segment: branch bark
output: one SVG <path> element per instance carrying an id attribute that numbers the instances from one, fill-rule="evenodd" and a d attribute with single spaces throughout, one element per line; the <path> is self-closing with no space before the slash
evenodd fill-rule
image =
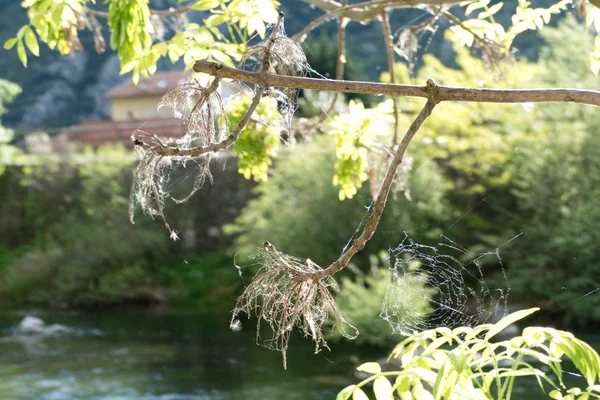
<path id="1" fill-rule="evenodd" d="M 254 83 L 264 87 L 282 87 L 298 89 L 309 89 L 335 91 L 349 93 L 361 93 L 378 95 L 420 97 L 438 102 L 449 101 L 500 103 L 529 103 L 552 102 L 566 102 L 600 106 L 600 91 L 579 89 L 558 89 L 554 88 L 532 89 L 501 89 L 469 88 L 435 85 L 436 90 L 430 91 L 428 85 L 390 84 L 369 82 L 319 79 L 312 78 L 277 75 L 264 72 L 251 72 L 229 67 L 222 64 L 204 60 L 195 62 L 194 71 L 205 73 L 217 77 Z"/>
<path id="2" fill-rule="evenodd" d="M 298 89 L 310 89 L 373 94 L 383 94 L 395 97 L 404 96 L 422 97 L 428 100 L 409 128 L 395 152 L 361 233 L 352 241 L 352 245 L 340 255 L 337 260 L 321 271 L 299 275 L 297 279 L 306 279 L 321 280 L 336 273 L 345 268 L 356 253 L 362 250 L 375 233 L 380 220 L 398 167 L 401 163 L 408 146 L 422 124 L 430 115 L 435 106 L 442 101 L 482 102 L 499 103 L 571 102 L 596 106 L 600 106 L 600 91 L 575 89 L 484 89 L 438 86 L 430 78 L 424 86 L 414 85 L 355 82 L 274 75 L 263 70 L 259 72 L 251 72 L 229 67 L 205 60 L 195 62 L 194 71 L 206 73 L 217 78 L 226 78 L 254 83 L 261 87 L 282 87 Z M 198 151 L 206 152 L 205 148 L 199 148 Z M 194 148 L 187 155 L 193 156 Z M 386 32 L 390 31 L 389 26 Z"/>

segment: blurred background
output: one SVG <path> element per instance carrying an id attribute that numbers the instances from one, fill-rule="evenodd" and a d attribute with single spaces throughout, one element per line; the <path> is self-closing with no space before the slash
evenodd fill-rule
<path id="1" fill-rule="evenodd" d="M 367 183 L 353 198 L 341 201 L 333 184 L 335 153 L 332 137 L 317 134 L 289 149 L 280 151 L 267 181 L 255 182 L 240 175 L 234 157 L 224 156 L 211 165 L 215 183 L 206 185 L 185 204 L 169 203 L 165 211 L 168 221 L 179 233 L 180 241 L 171 241 L 162 223 L 139 214 L 132 225 L 127 214 L 134 159 L 130 135 L 136 129 L 172 137 L 183 134 L 183 126 L 156 105 L 165 93 L 190 77 L 181 63 L 159 62 L 159 72 L 133 86 L 129 75 L 119 75 L 119 61 L 115 52 L 94 53 L 92 34 L 81 33 L 84 51 L 64 57 L 43 47 L 24 69 L 14 50 L 0 52 L 0 399 L 318 399 L 334 397 L 339 390 L 357 379 L 352 370 L 362 361 L 383 358 L 400 338 L 378 316 L 389 278 L 387 249 L 397 246 L 407 234 L 417 242 L 435 246 L 443 234 L 465 249 L 460 259 L 468 264 L 470 254 L 498 249 L 498 257 L 484 265 L 487 289 L 501 287 L 509 293 L 507 309 L 540 306 L 543 312 L 537 322 L 575 331 L 600 351 L 600 207 L 600 126 L 597 111 L 589 107 L 569 105 L 516 105 L 442 104 L 411 146 L 412 167 L 406 173 L 409 190 L 398 191 L 390 201 L 377 234 L 340 280 L 342 290 L 336 296 L 341 312 L 362 332 L 358 341 L 348 341 L 331 334 L 330 350 L 314 355 L 311 342 L 293 336 L 285 371 L 280 354 L 255 345 L 255 321 L 243 320 L 240 333 L 229 330 L 230 311 L 242 289 L 256 271 L 247 257 L 267 239 L 286 253 L 309 258 L 322 266 L 335 259 L 359 224 L 371 199 Z M 499 86 L 600 88 L 598 78 L 590 72 L 588 59 L 593 39 L 583 23 L 567 12 L 540 32 L 523 34 L 516 42 L 517 61 L 499 77 L 480 59 L 444 40 L 444 22 L 420 41 L 423 55 L 413 71 L 399 63 L 397 82 L 422 82 L 431 77 L 439 83 L 477 87 L 483 81 Z M 380 26 L 351 23 L 348 27 L 346 80 L 389 81 Z M 304 45 L 312 69 L 327 77 L 335 76 L 336 23 L 323 24 Z M 0 43 L 11 37 L 28 19 L 19 1 L 0 0 Z M 296 33 L 319 13 L 295 0 L 282 0 L 289 34 Z M 297 117 L 314 122 L 329 106 L 330 98 L 303 92 Z M 189 192 L 194 166 L 176 171 L 170 187 L 174 194 Z M 422 13 L 393 12 L 391 25 L 400 27 L 424 17 Z M 373 96 L 341 97 L 342 110 L 352 98 L 373 106 L 384 100 Z M 404 306 L 428 308 L 418 291 Z M 153 8 L 165 9 L 177 2 L 152 0 Z M 401 109 L 410 114 L 414 103 L 401 99 Z M 241 279 L 233 262 L 248 263 Z M 203 12 L 190 12 L 190 21 L 202 21 Z M 532 399 L 526 386 L 514 393 Z"/>

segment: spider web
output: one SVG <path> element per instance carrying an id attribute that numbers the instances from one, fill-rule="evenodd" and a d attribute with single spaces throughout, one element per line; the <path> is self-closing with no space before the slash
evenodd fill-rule
<path id="1" fill-rule="evenodd" d="M 407 336 L 423 330 L 439 326 L 453 327 L 460 326 L 472 326 L 484 323 L 492 317 L 499 318 L 507 314 L 507 300 L 510 289 L 499 250 L 502 246 L 483 253 L 474 253 L 462 247 L 446 236 L 441 235 L 441 240 L 435 247 L 414 242 L 405 232 L 405 237 L 397 247 L 390 250 L 390 283 L 384 298 L 380 316 L 391 325 L 393 332 Z M 429 303 L 430 307 L 410 306 L 415 301 Z M 486 282 L 486 277 L 494 276 L 493 284 Z"/>

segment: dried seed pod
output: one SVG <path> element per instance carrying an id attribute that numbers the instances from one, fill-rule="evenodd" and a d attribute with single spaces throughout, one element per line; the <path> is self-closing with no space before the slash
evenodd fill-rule
<path id="1" fill-rule="evenodd" d="M 338 288 L 336 282 L 330 277 L 323 279 L 313 279 L 311 275 L 323 270 L 309 259 L 301 259 L 290 256 L 276 250 L 274 246 L 267 242 L 260 254 L 262 267 L 237 301 L 236 306 L 232 313 L 232 324 L 238 321 L 240 312 L 249 316 L 255 315 L 258 319 L 257 328 L 257 343 L 282 352 L 284 369 L 287 365 L 286 354 L 291 333 L 295 327 L 315 342 L 315 353 L 328 346 L 322 331 L 323 326 L 332 316 L 336 326 L 346 338 L 353 339 L 358 336 L 358 330 L 345 320 L 337 308 L 330 290 Z M 261 341 L 260 333 L 261 325 L 266 321 L 272 332 L 272 337 Z"/>

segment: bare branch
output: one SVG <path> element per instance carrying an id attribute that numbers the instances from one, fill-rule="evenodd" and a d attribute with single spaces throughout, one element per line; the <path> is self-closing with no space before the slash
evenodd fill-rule
<path id="1" fill-rule="evenodd" d="M 342 80 L 344 73 L 346 61 L 345 46 L 345 27 L 347 23 L 344 17 L 339 16 L 338 19 L 338 35 L 337 42 L 338 48 L 335 80 Z M 334 110 L 339 97 L 339 92 L 335 92 L 330 104 L 327 110 L 319 119 L 314 126 L 324 123 L 323 122 Z M 347 0 L 344 0 L 344 6 L 347 5 Z"/>
<path id="2" fill-rule="evenodd" d="M 398 96 L 421 97 L 438 102 L 447 101 L 481 102 L 496 103 L 510 103 L 569 102 L 596 106 L 600 106 L 600 91 L 579 89 L 557 89 L 553 88 L 531 89 L 501 89 L 467 88 L 436 85 L 436 91 L 429 90 L 427 85 L 392 84 L 369 82 L 319 79 L 278 75 L 267 73 L 244 71 L 206 60 L 195 62 L 194 71 L 206 73 L 213 76 L 258 84 L 263 87 L 284 87 L 298 89 L 309 89 L 333 91 L 352 93 L 378 94 L 392 96 Z"/>
<path id="3" fill-rule="evenodd" d="M 383 29 L 386 52 L 388 64 L 388 69 L 390 76 L 390 82 L 395 85 L 396 81 L 394 59 L 394 53 L 391 29 L 388 12 L 384 12 L 381 16 L 382 27 Z M 399 110 L 397 97 L 393 97 L 394 126 L 393 133 L 393 144 L 392 148 L 395 147 L 396 142 L 399 131 Z"/>
<path id="4" fill-rule="evenodd" d="M 325 269 L 312 275 L 312 279 L 319 280 L 332 275 L 346 267 L 354 255 L 365 247 L 366 243 L 371 239 L 376 230 L 386 204 L 396 171 L 402 161 L 407 148 L 413 138 L 425 120 L 430 116 L 433 109 L 437 103 L 429 99 L 407 131 L 398 148 L 395 153 L 380 187 L 379 192 L 373 204 L 367 221 L 361 233 L 357 238 L 353 240 L 352 244 L 335 262 Z M 436 87 L 434 83 L 430 81 L 428 87 L 430 91 L 435 91 Z"/>
<path id="5" fill-rule="evenodd" d="M 372 20 L 378 18 L 381 14 L 389 9 L 426 7 L 435 6 L 452 5 L 460 3 L 463 0 L 385 0 L 367 1 L 346 6 L 331 0 L 303 0 L 304 2 L 318 7 L 327 13 L 315 19 L 299 32 L 291 38 L 296 41 L 304 41 L 309 32 L 329 20 L 338 16 L 342 16 L 350 20 L 356 21 L 364 23 Z"/>

